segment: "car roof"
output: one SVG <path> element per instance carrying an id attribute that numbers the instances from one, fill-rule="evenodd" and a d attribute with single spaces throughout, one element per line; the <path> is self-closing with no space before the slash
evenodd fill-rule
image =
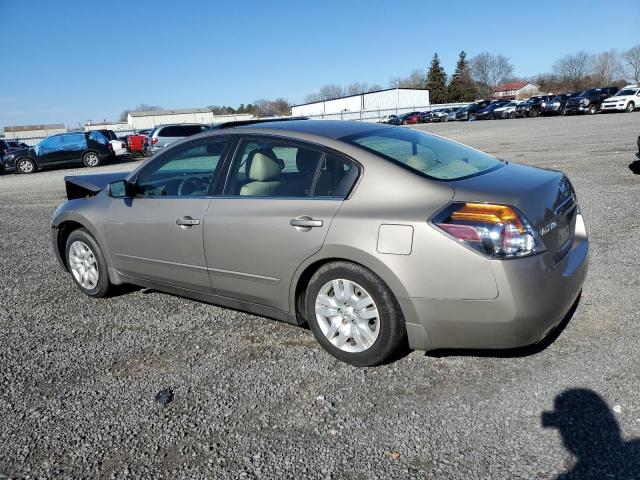
<path id="1" fill-rule="evenodd" d="M 274 121 L 262 123 L 255 123 L 248 125 L 235 127 L 224 130 L 217 130 L 221 132 L 228 131 L 238 132 L 241 130 L 262 131 L 272 133 L 301 133 L 314 135 L 327 138 L 336 139 L 355 134 L 376 129 L 392 129 L 397 127 L 381 124 L 376 124 L 358 121 L 340 120 L 295 120 L 291 121 Z"/>

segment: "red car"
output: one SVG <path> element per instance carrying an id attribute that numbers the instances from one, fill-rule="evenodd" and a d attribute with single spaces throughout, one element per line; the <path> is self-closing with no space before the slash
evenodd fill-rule
<path id="1" fill-rule="evenodd" d="M 412 124 L 416 124 L 420 123 L 420 114 L 418 113 L 413 113 L 415 114 L 410 114 L 410 115 L 403 119 L 403 124 L 407 125 Z"/>
<path id="2" fill-rule="evenodd" d="M 136 134 L 127 136 L 127 147 L 129 152 L 142 154 L 144 156 L 148 156 L 147 150 L 145 147 L 148 141 L 148 137 L 147 137 L 149 130 L 145 131 L 144 130 Z"/>

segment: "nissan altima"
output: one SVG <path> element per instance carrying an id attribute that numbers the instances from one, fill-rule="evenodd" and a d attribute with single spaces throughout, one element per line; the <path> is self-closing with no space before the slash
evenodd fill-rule
<path id="1" fill-rule="evenodd" d="M 236 122 L 181 141 L 151 158 L 131 173 L 83 175 L 65 178 L 68 200 L 54 212 L 51 231 L 54 254 L 81 291 L 91 297 L 106 297 L 116 285 L 133 284 L 249 312 L 299 325 L 307 323 L 321 346 L 337 358 L 357 366 L 375 365 L 389 360 L 399 349 L 482 348 L 510 348 L 537 343 L 560 322 L 579 297 L 587 270 L 589 241 L 574 189 L 563 172 L 536 168 L 500 160 L 465 145 L 416 130 L 362 122 L 294 120 L 271 122 Z"/>

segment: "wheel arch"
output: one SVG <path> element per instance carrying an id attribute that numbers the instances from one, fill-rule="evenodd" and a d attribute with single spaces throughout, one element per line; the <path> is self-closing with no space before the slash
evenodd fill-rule
<path id="1" fill-rule="evenodd" d="M 290 288 L 290 310 L 294 315 L 299 323 L 304 323 L 305 306 L 304 296 L 310 280 L 314 273 L 324 265 L 328 263 L 341 261 L 356 264 L 369 270 L 379 277 L 391 291 L 396 298 L 408 296 L 406 289 L 396 274 L 379 259 L 364 251 L 347 247 L 336 247 L 319 252 L 305 261 L 296 271 L 292 280 Z"/>
<path id="2" fill-rule="evenodd" d="M 34 158 L 28 155 L 24 155 L 19 157 L 14 160 L 14 168 L 17 172 L 18 166 L 18 162 L 21 160 L 26 159 L 31 161 L 34 163 L 36 170 L 40 169 L 40 166 L 37 160 L 37 159 Z"/>
<path id="3" fill-rule="evenodd" d="M 61 222 L 57 225 L 56 242 L 55 248 L 61 262 L 66 270 L 68 270 L 68 264 L 66 256 L 66 242 L 73 231 L 84 228 L 90 232 L 92 231 L 83 224 L 76 220 L 67 219 Z"/>

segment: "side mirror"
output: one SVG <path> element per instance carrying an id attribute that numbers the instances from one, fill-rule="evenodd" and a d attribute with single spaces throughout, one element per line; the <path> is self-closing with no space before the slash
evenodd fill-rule
<path id="1" fill-rule="evenodd" d="M 109 196 L 116 198 L 123 198 L 130 197 L 134 196 L 135 192 L 134 184 L 132 184 L 124 180 L 120 180 L 109 184 L 108 189 Z"/>

